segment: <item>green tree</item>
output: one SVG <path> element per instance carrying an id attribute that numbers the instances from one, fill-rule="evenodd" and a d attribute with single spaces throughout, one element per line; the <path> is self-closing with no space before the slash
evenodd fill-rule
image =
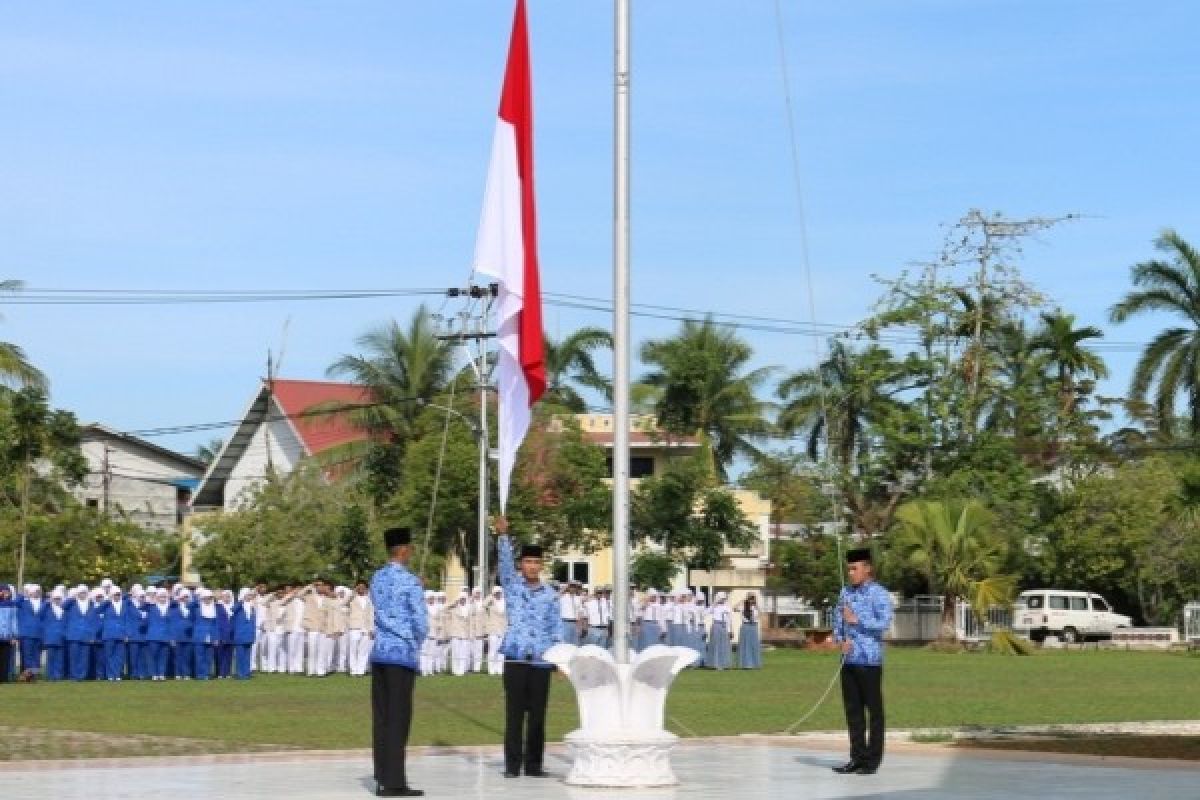
<path id="1" fill-rule="evenodd" d="M 587 408 L 586 402 L 576 387 L 593 390 L 611 398 L 611 383 L 597 370 L 593 357 L 594 350 L 603 349 L 612 350 L 612 334 L 600 328 L 586 327 L 575 331 L 559 341 L 545 336 L 544 354 L 547 382 L 547 389 L 543 401 L 559 405 L 575 413 L 585 412 Z"/>
<path id="2" fill-rule="evenodd" d="M 836 536 L 811 535 L 798 539 L 773 543 L 771 560 L 778 570 L 778 585 L 793 594 L 805 599 L 816 608 L 829 607 L 836 602 L 842 583 L 842 566 L 841 551 Z"/>
<path id="3" fill-rule="evenodd" d="M 981 611 L 993 605 L 1010 602 L 1015 583 L 1012 577 L 1001 573 L 1005 555 L 1004 543 L 993 533 L 994 517 L 986 507 L 977 502 L 914 501 L 901 506 L 896 515 L 899 530 L 891 546 L 903 562 L 924 576 L 930 594 L 940 594 L 944 597 L 942 639 L 954 638 L 954 615 L 957 601 L 966 599 L 977 610 Z"/>
<path id="4" fill-rule="evenodd" d="M 637 541 L 654 542 L 667 555 L 695 569 L 712 570 L 719 565 L 725 548 L 745 549 L 755 540 L 757 532 L 741 510 L 733 493 L 714 484 L 707 464 L 697 458 L 674 462 L 662 474 L 640 481 L 631 499 L 631 537 Z"/>
<path id="5" fill-rule="evenodd" d="M 416 423 L 422 411 L 421 402 L 433 400 L 445 389 L 453 374 L 454 361 L 451 348 L 438 337 L 432 314 L 421 304 L 405 328 L 394 321 L 367 331 L 355 341 L 361 353 L 343 355 L 326 370 L 330 376 L 347 379 L 366 388 L 373 401 L 364 408 L 328 404 L 313 410 L 348 414 L 353 422 L 371 435 L 369 439 L 328 449 L 321 456 L 325 463 L 355 463 L 367 470 L 373 498 L 380 507 L 386 502 L 400 482 L 395 466 L 402 458 L 405 445 L 416 435 Z"/>
<path id="6" fill-rule="evenodd" d="M 772 524 L 791 523 L 806 525 L 810 530 L 830 519 L 831 510 L 828 498 L 822 494 L 819 478 L 813 471 L 805 455 L 790 450 L 784 453 L 764 453 L 740 478 L 739 483 L 743 488 L 755 491 L 771 500 L 771 520 Z"/>
<path id="7" fill-rule="evenodd" d="M 630 581 L 640 589 L 652 588 L 665 589 L 670 587 L 681 566 L 667 554 L 646 550 L 641 550 L 633 556 L 630 565 Z"/>
<path id="8" fill-rule="evenodd" d="M 360 503 L 343 507 L 338 533 L 336 567 L 334 576 L 351 585 L 360 580 L 366 579 L 378 564 L 376 560 L 376 550 L 372 545 L 368 511 Z"/>
<path id="9" fill-rule="evenodd" d="M 1051 313 L 1043 313 L 1041 317 L 1042 325 L 1033 338 L 1031 344 L 1034 351 L 1044 353 L 1048 365 L 1055 373 L 1055 379 L 1058 387 L 1059 411 L 1063 417 L 1068 417 L 1076 410 L 1080 376 L 1101 379 L 1108 377 L 1108 370 L 1103 358 L 1083 344 L 1088 340 L 1102 338 L 1104 333 L 1095 326 L 1075 327 L 1075 316 L 1059 309 Z"/>
<path id="10" fill-rule="evenodd" d="M 121 515 L 108 517 L 93 509 L 84 508 L 68 496 L 63 496 L 61 505 L 52 512 L 35 509 L 28 520 L 29 530 L 25 577 L 44 586 L 81 581 L 93 583 L 107 577 L 123 584 L 143 579 L 147 572 L 163 564 L 162 551 L 166 541 L 162 535 L 145 531 Z M 17 567 L 16 558 L 23 527 L 18 508 L 0 511 L 0 572 L 10 573 Z"/>
<path id="11" fill-rule="evenodd" d="M 644 342 L 641 349 L 641 360 L 652 369 L 641 378 L 644 383 L 660 390 L 656 405 L 657 422 L 667 432 L 682 435 L 700 434 L 706 438 L 712 451 L 712 468 L 723 481 L 735 455 L 755 456 L 760 452 L 754 441 L 769 432 L 767 417 L 770 405 L 759 398 L 758 393 L 773 371 L 773 367 L 748 368 L 754 351 L 734 330 L 707 318 L 699 322 L 687 319 L 674 337 Z"/>
<path id="12" fill-rule="evenodd" d="M 225 442 L 222 438 L 212 438 L 208 442 L 195 446 L 194 456 L 206 465 L 210 465 L 217 458 L 224 446 Z"/>
<path id="13" fill-rule="evenodd" d="M 1110 319 L 1116 323 L 1122 323 L 1133 317 L 1152 312 L 1164 312 L 1180 319 L 1185 324 L 1164 329 L 1142 351 L 1131 379 L 1130 394 L 1135 401 L 1145 401 L 1153 385 L 1157 384 L 1153 402 L 1161 431 L 1171 430 L 1178 394 L 1186 394 L 1190 436 L 1200 435 L 1200 253 L 1175 231 L 1167 229 L 1155 240 L 1155 247 L 1165 254 L 1165 258 L 1141 262 L 1132 267 L 1132 281 L 1136 289 L 1127 293 L 1110 311 Z"/>
<path id="14" fill-rule="evenodd" d="M 48 385 L 47 377 L 29 361 L 23 349 L 18 345 L 6 342 L 0 342 L 0 385 L 8 387 L 21 387 L 45 390 Z M 0 294 L 11 294 L 21 291 L 24 286 L 23 282 L 15 280 L 0 281 Z"/>

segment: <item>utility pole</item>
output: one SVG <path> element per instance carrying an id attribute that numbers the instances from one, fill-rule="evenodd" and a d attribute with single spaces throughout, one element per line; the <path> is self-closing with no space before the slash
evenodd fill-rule
<path id="1" fill-rule="evenodd" d="M 111 490 L 112 476 L 110 458 L 111 448 L 106 444 L 103 451 L 102 474 L 103 499 L 102 506 L 105 518 L 110 518 L 111 498 Z"/>
<path id="2" fill-rule="evenodd" d="M 487 340 L 495 336 L 494 332 L 488 330 L 491 306 L 498 293 L 498 284 L 493 283 L 486 286 L 469 286 L 465 288 L 451 288 L 447 290 L 447 297 L 465 297 L 482 301 L 476 313 L 465 311 L 459 314 L 458 329 L 437 337 L 442 341 L 458 343 L 466 347 L 468 342 L 476 343 L 477 353 L 471 353 L 479 405 L 479 422 L 476 434 L 479 451 L 478 484 L 477 557 L 475 586 L 484 592 L 489 572 L 488 562 L 489 538 L 487 529 L 488 517 L 488 466 L 490 438 L 488 428 L 488 392 L 491 387 L 488 378 L 488 353 Z"/>

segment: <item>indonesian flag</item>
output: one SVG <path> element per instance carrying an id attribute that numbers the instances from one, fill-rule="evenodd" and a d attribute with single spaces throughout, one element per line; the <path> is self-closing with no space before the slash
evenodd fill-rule
<path id="1" fill-rule="evenodd" d="M 531 81 L 525 0 L 517 0 L 516 9 L 474 260 L 474 269 L 498 282 L 498 346 L 496 374 L 498 401 L 499 496 L 501 512 L 505 510 L 511 476 L 517 452 L 530 424 L 532 406 L 546 390 L 540 286 L 536 242 Z"/>

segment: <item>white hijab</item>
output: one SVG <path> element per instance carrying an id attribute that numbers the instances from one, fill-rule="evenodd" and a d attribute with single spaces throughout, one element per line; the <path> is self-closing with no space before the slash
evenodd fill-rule
<path id="1" fill-rule="evenodd" d="M 506 608 L 506 602 L 502 587 L 494 587 L 492 594 L 492 607 L 500 613 L 504 613 Z"/>
<path id="2" fill-rule="evenodd" d="M 200 601 L 199 606 L 199 612 L 200 616 L 206 619 L 215 619 L 216 615 L 216 604 L 208 601 L 212 601 L 213 595 L 212 590 L 202 589 L 197 592 L 197 596 Z"/>

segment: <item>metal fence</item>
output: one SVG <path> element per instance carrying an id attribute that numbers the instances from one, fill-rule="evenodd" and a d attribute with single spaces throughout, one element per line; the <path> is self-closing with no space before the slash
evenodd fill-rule
<path id="1" fill-rule="evenodd" d="M 1200 643 L 1200 602 L 1193 602 L 1185 605 L 1184 614 L 1184 639 L 1190 643 Z"/>
<path id="2" fill-rule="evenodd" d="M 981 620 L 974 612 L 969 603 L 959 601 L 956 605 L 956 638 L 961 641 L 977 642 L 990 639 L 993 633 L 999 630 L 1012 630 L 1013 613 L 1011 608 L 994 606 L 988 609 Z"/>
<path id="3" fill-rule="evenodd" d="M 937 639 L 941 630 L 944 604 L 943 596 L 919 595 L 909 598 L 897 598 L 894 603 L 893 612 L 893 622 L 887 636 L 892 641 L 913 642 L 923 642 Z"/>

